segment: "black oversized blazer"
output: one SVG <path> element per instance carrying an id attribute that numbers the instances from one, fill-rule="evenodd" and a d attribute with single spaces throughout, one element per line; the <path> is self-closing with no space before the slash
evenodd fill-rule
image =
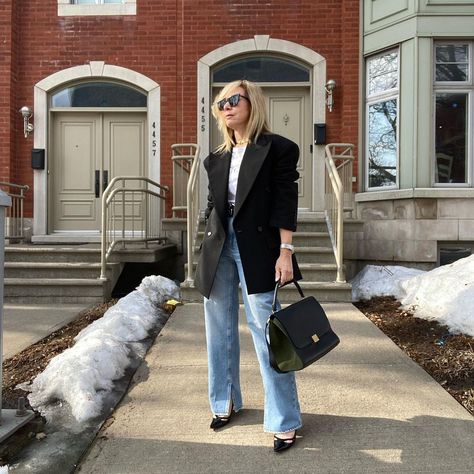
<path id="1" fill-rule="evenodd" d="M 300 177 L 296 169 L 299 156 L 298 146 L 294 142 L 275 134 L 264 134 L 254 143 L 248 144 L 241 165 L 238 179 L 233 224 L 249 295 L 273 290 L 275 285 L 275 264 L 280 252 L 280 228 L 296 231 L 298 192 L 296 180 Z M 226 212 L 228 197 L 228 181 L 232 152 L 210 153 L 204 161 L 204 166 L 208 174 L 209 182 L 208 207 L 206 211 L 208 218 L 201 253 L 196 272 L 195 285 L 204 296 L 209 298 L 219 260 L 226 238 L 228 218 Z M 295 279 L 302 279 L 296 260 L 293 255 L 293 270 Z"/>

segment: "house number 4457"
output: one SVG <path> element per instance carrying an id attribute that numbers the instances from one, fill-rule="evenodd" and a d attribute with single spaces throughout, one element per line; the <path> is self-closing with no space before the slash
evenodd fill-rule
<path id="1" fill-rule="evenodd" d="M 152 125 L 152 133 L 151 148 L 152 156 L 155 157 L 157 152 L 157 148 L 156 129 L 156 122 L 153 122 Z"/>

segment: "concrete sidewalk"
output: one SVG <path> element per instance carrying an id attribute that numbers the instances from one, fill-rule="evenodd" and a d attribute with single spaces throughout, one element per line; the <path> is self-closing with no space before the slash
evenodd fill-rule
<path id="1" fill-rule="evenodd" d="M 3 342 L 2 351 L 4 360 L 16 354 L 47 336 L 56 330 L 64 326 L 76 318 L 80 312 L 90 307 L 90 304 L 85 305 L 71 304 L 5 304 L 3 308 Z"/>
<path id="2" fill-rule="evenodd" d="M 113 474 L 150 473 L 288 473 L 398 473 L 474 473 L 474 418 L 351 304 L 324 304 L 336 331 L 341 337 L 341 345 L 327 356 L 297 375 L 304 424 L 295 447 L 279 455 L 272 452 L 272 436 L 262 432 L 263 410 L 263 394 L 259 372 L 250 336 L 245 324 L 241 325 L 241 376 L 245 407 L 223 431 L 214 432 L 209 429 L 210 415 L 207 399 L 207 373 L 202 304 L 187 304 L 176 311 L 150 350 L 144 362 L 137 372 L 129 393 L 105 425 L 79 469 L 81 473 Z"/>

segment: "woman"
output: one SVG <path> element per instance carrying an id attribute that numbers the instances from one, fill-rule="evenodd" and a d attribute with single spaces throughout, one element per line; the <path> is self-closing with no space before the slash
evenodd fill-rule
<path id="1" fill-rule="evenodd" d="M 213 417 L 210 428 L 217 430 L 231 421 L 232 416 L 242 408 L 239 371 L 238 286 L 240 281 L 248 321 L 260 366 L 265 393 L 264 430 L 274 433 L 274 451 L 279 452 L 294 446 L 297 429 L 301 427 L 301 418 L 294 373 L 279 374 L 270 367 L 265 338 L 265 325 L 271 310 L 275 282 L 282 284 L 301 277 L 293 252 L 292 233 L 296 230 L 297 208 L 297 180 L 299 175 L 296 169 L 299 153 L 297 145 L 284 137 L 270 133 L 266 116 L 264 96 L 259 86 L 246 80 L 232 82 L 223 88 L 212 107 L 212 111 L 224 139 L 223 144 L 203 161 L 209 180 L 209 194 L 206 215 L 207 224 L 195 281 L 196 286 L 204 296 L 204 303 L 209 375 L 209 397 Z"/>

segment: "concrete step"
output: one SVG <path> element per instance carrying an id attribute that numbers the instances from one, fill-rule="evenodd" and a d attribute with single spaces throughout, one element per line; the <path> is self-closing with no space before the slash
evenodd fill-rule
<path id="1" fill-rule="evenodd" d="M 293 245 L 296 247 L 304 246 L 321 247 L 328 247 L 332 248 L 330 237 L 328 231 L 324 232 L 297 232 L 293 233 Z M 196 248 L 198 248 L 204 237 L 204 231 L 198 232 L 196 242 L 200 243 Z"/>
<path id="2" fill-rule="evenodd" d="M 4 283 L 4 300 L 8 303 L 91 303 L 102 302 L 110 294 L 109 281 L 104 281 L 97 279 L 74 279 L 70 278 L 62 279 L 58 278 L 50 279 L 22 278 L 5 278 Z"/>
<path id="3" fill-rule="evenodd" d="M 328 247 L 295 247 L 295 251 L 298 263 L 334 263 L 335 259 L 333 249 Z M 198 247 L 195 248 L 194 260 L 196 263 L 199 257 Z"/>
<path id="4" fill-rule="evenodd" d="M 68 262 L 18 262 L 5 262 L 4 269 L 5 278 L 43 278 L 47 279 L 62 278 L 89 279 L 99 278 L 101 267 L 100 263 Z M 120 274 L 121 268 L 121 264 L 117 263 L 112 263 L 107 265 L 107 277 L 112 280 L 116 280 Z"/>
<path id="5" fill-rule="evenodd" d="M 297 232 L 327 232 L 327 226 L 325 218 L 303 217 L 299 217 L 297 224 Z M 356 219 L 350 219 L 346 218 L 344 221 L 344 232 L 350 232 L 361 231 L 364 223 L 364 221 Z"/>
<path id="6" fill-rule="evenodd" d="M 68 262 L 95 263 L 100 262 L 100 247 L 96 246 L 91 246 L 81 245 L 64 247 L 60 245 L 56 246 L 29 245 L 23 246 L 5 246 L 5 262 Z"/>
<path id="7" fill-rule="evenodd" d="M 53 246 L 35 245 L 13 246 L 5 246 L 5 262 L 67 262 L 96 263 L 101 261 L 101 252 L 100 247 L 96 244 L 82 244 L 84 245 L 66 246 L 61 245 Z M 147 248 L 143 248 L 143 244 L 139 243 L 134 244 L 129 242 L 124 250 L 118 245 L 114 250 L 110 259 L 111 262 L 132 262 L 153 263 L 170 257 L 176 254 L 178 247 L 174 244 L 164 244 L 150 243 Z"/>
<path id="8" fill-rule="evenodd" d="M 161 220 L 162 226 L 162 231 L 186 231 L 187 229 L 187 219 L 185 218 L 164 218 Z"/>
<path id="9" fill-rule="evenodd" d="M 351 302 L 352 298 L 351 291 L 351 285 L 348 283 L 322 282 L 301 281 L 299 283 L 306 297 L 307 296 L 314 296 L 319 302 Z M 194 283 L 182 282 L 181 287 L 182 298 L 186 302 L 202 302 L 203 298 L 201 294 L 194 288 Z M 279 299 L 282 304 L 297 302 L 300 298 L 299 294 L 294 285 L 288 285 L 279 290 Z M 239 300 L 242 305 L 242 294 L 241 293 L 239 290 Z"/>
<path id="10" fill-rule="evenodd" d="M 323 282 L 333 282 L 336 280 L 337 272 L 337 265 L 333 263 L 299 263 L 299 267 L 303 277 L 306 281 Z"/>
<path id="11" fill-rule="evenodd" d="M 295 247 L 295 251 L 298 263 L 334 263 L 335 259 L 333 249 L 328 247 L 311 247 Z"/>
<path id="12" fill-rule="evenodd" d="M 123 268 L 125 262 L 148 263 L 155 263 L 176 255 L 177 246 L 173 244 L 148 243 L 148 247 L 144 248 L 142 243 L 127 243 L 126 248 L 116 248 L 111 257 L 111 263 L 107 264 L 106 281 L 99 280 L 101 268 L 100 262 L 101 258 L 100 246 L 96 244 L 68 245 L 29 245 L 7 246 L 5 250 L 5 301 L 13 303 L 94 303 L 108 300 Z"/>
<path id="13" fill-rule="evenodd" d="M 327 282 L 332 282 L 336 280 L 337 268 L 336 264 L 330 263 L 299 263 L 299 267 L 304 279 L 308 281 Z M 194 262 L 193 267 L 193 273 L 195 270 L 198 263 Z M 185 264 L 185 274 L 187 274 L 187 264 Z"/>

